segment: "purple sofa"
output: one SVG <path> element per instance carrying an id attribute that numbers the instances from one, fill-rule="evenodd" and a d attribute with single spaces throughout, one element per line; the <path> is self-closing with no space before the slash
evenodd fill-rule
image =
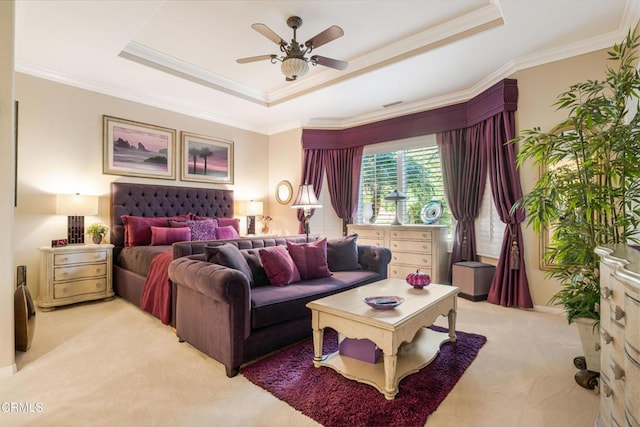
<path id="1" fill-rule="evenodd" d="M 174 258 L 169 268 L 169 276 L 176 288 L 176 332 L 179 339 L 188 343 L 225 365 L 227 376 L 232 377 L 237 374 L 241 365 L 311 335 L 311 313 L 305 304 L 316 299 L 386 278 L 391 254 L 389 249 L 372 246 L 358 245 L 356 250 L 360 269 L 344 270 L 344 266 L 337 265 L 340 261 L 329 257 L 328 264 L 332 276 L 304 280 L 284 286 L 252 286 L 249 278 L 241 271 L 205 260 L 205 246 L 211 242 L 185 242 L 173 244 Z M 235 244 L 246 257 L 256 256 L 260 248 L 278 245 L 286 245 L 287 240 L 296 243 L 304 242 L 305 236 L 241 239 L 223 242 Z"/>

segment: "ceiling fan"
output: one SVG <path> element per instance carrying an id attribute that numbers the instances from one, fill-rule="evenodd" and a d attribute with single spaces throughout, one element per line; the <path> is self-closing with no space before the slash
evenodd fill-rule
<path id="1" fill-rule="evenodd" d="M 294 81 L 299 77 L 304 76 L 308 70 L 308 64 L 317 65 L 321 65 L 340 70 L 347 69 L 348 62 L 317 55 L 306 57 L 306 55 L 319 47 L 344 35 L 344 31 L 339 26 L 333 25 L 310 39 L 303 44 L 298 43 L 296 39 L 296 30 L 302 26 L 303 21 L 300 17 L 292 16 L 287 19 L 287 25 L 293 29 L 293 39 L 288 43 L 264 24 L 260 23 L 254 23 L 251 27 L 258 32 L 270 40 L 279 45 L 281 51 L 285 54 L 281 56 L 274 54 L 249 57 L 237 59 L 237 62 L 241 64 L 265 60 L 270 60 L 274 65 L 277 61 L 281 61 L 281 69 L 287 81 Z"/>

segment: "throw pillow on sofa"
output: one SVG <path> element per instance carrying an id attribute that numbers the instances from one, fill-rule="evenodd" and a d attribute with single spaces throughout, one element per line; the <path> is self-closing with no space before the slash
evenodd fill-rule
<path id="1" fill-rule="evenodd" d="M 362 270 L 362 266 L 358 262 L 359 258 L 357 244 L 357 234 L 353 234 L 348 236 L 336 239 L 327 240 L 327 258 L 328 266 L 330 271 Z"/>
<path id="2" fill-rule="evenodd" d="M 264 248 L 259 250 L 260 259 L 271 284 L 275 286 L 283 286 L 300 280 L 300 274 L 293 260 L 287 250 L 284 246 L 273 246 L 275 247 Z"/>
<path id="3" fill-rule="evenodd" d="M 252 287 L 269 286 L 270 284 L 269 279 L 263 266 L 260 259 L 259 252 L 260 249 L 242 249 L 241 252 L 245 258 L 250 268 L 252 273 L 253 279 Z"/>
<path id="4" fill-rule="evenodd" d="M 240 250 L 233 244 L 226 243 L 218 246 L 205 246 L 205 259 L 209 262 L 219 264 L 240 271 L 246 275 L 250 284 L 253 282 L 253 278 L 251 270 Z"/>
<path id="5" fill-rule="evenodd" d="M 287 241 L 286 245 L 289 253 L 299 271 L 301 279 L 306 279 L 326 277 L 331 275 L 327 262 L 327 239 L 323 238 L 314 242 L 308 243 L 292 243 Z"/>

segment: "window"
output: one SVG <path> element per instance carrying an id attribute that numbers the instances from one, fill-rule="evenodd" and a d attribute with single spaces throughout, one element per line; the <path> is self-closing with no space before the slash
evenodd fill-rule
<path id="1" fill-rule="evenodd" d="M 403 224 L 422 224 L 421 210 L 428 201 L 435 200 L 442 202 L 444 209 L 443 215 L 438 224 L 450 226 L 452 218 L 446 204 L 438 149 L 435 143 L 435 134 L 423 137 L 367 146 L 363 154 L 360 189 L 359 206 L 357 218 L 358 223 L 391 224 L 395 218 L 395 202 L 384 200 L 385 196 L 396 189 L 406 194 L 408 199 L 398 204 L 398 217 Z"/>
<path id="2" fill-rule="evenodd" d="M 475 221 L 476 239 L 476 250 L 478 255 L 495 258 L 499 258 L 505 229 L 505 225 L 501 220 L 495 207 L 491 191 L 490 180 L 487 178 L 478 216 Z"/>

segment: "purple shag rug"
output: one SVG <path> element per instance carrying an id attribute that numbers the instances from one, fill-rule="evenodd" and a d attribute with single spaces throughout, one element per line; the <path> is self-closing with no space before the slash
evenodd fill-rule
<path id="1" fill-rule="evenodd" d="M 486 336 L 456 331 L 458 342 L 442 344 L 439 354 L 433 362 L 419 371 L 406 377 L 400 382 L 399 391 L 394 400 L 389 401 L 373 386 L 347 379 L 329 367 L 314 368 L 313 363 L 313 341 L 309 339 L 282 350 L 241 369 L 241 373 L 249 380 L 324 426 L 424 426 L 427 418 L 442 402 L 474 359 L 486 341 Z M 324 341 L 324 355 L 337 350 L 337 334 L 331 330 L 325 330 Z M 447 330 L 433 325 L 433 330 L 442 331 Z"/>

